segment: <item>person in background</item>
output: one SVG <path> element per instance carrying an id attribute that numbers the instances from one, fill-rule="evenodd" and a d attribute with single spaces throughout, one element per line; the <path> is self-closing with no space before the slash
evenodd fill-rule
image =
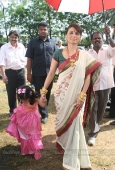
<path id="1" fill-rule="evenodd" d="M 4 84 L 5 82 L 8 98 L 9 109 L 10 115 L 13 113 L 13 109 L 16 108 L 16 91 L 18 87 L 25 84 L 25 71 L 24 69 L 27 63 L 27 61 L 25 57 L 25 49 L 24 45 L 18 42 L 19 36 L 18 32 L 14 30 L 13 30 L 9 32 L 9 42 L 5 44 L 1 47 L 0 56 L 0 62 L 2 77 Z"/>
<path id="2" fill-rule="evenodd" d="M 87 51 L 91 48 L 89 46 L 86 46 L 85 50 Z"/>
<path id="3" fill-rule="evenodd" d="M 2 79 L 1 68 L 0 66 L 0 79 Z M 0 44 L 0 48 L 1 50 L 1 46 L 4 44 Z"/>
<path id="4" fill-rule="evenodd" d="M 115 87 L 114 87 L 112 88 L 111 89 L 110 98 L 111 102 L 110 103 L 110 107 L 109 114 L 105 115 L 104 118 L 115 118 Z M 114 81 L 115 83 L 115 55 L 113 58 L 113 66 L 114 68 L 113 69 L 113 73 Z M 113 24 L 113 31 L 112 38 L 115 42 L 115 24 Z M 109 124 L 111 125 L 115 125 L 115 121 L 114 121 Z"/>
<path id="5" fill-rule="evenodd" d="M 62 40 L 58 40 L 57 45 L 58 49 L 63 49 L 64 47 L 62 44 Z"/>
<path id="6" fill-rule="evenodd" d="M 92 71 L 96 81 L 96 75 L 99 76 L 94 71 L 98 72 L 101 64 L 98 62 L 90 55 L 84 50 L 78 49 L 78 45 L 81 39 L 82 31 L 81 27 L 78 24 L 74 23 L 69 25 L 66 31 L 66 36 L 67 46 L 62 49 L 58 49 L 54 54 L 52 60 L 51 67 L 42 89 L 41 90 L 41 96 L 45 96 L 48 91 L 48 87 L 52 81 L 55 75 L 55 72 L 58 66 L 59 72 L 59 78 L 58 78 L 56 90 L 54 95 L 55 99 L 54 98 L 57 113 L 55 122 L 56 138 L 56 145 L 59 152 L 63 154 L 63 168 L 70 170 L 74 169 L 78 170 L 85 169 L 91 170 L 91 166 L 88 153 L 82 122 L 83 122 L 83 118 L 84 106 L 86 98 L 86 93 L 88 89 L 91 80 L 92 84 L 94 82 L 91 77 Z"/>
<path id="7" fill-rule="evenodd" d="M 58 40 L 57 45 L 58 49 L 62 49 L 65 48 L 62 44 L 62 40 Z M 59 73 L 59 71 L 57 67 L 55 74 L 57 77 Z"/>
<path id="8" fill-rule="evenodd" d="M 46 106 L 46 102 L 47 102 L 45 98 L 44 99 L 39 97 L 39 95 L 32 90 L 29 86 L 24 86 L 24 85 L 20 87 L 19 87 L 17 91 L 17 96 L 20 102 L 20 104 L 15 110 L 14 108 L 14 112 L 10 119 L 11 120 L 9 125 L 6 130 L 10 135 L 15 137 L 21 145 L 21 154 L 23 155 L 30 154 L 34 154 L 34 158 L 37 160 L 41 158 L 40 150 L 44 148 L 43 144 L 42 143 L 41 128 L 41 124 L 40 115 L 38 111 L 38 104 L 44 107 Z"/>
<path id="9" fill-rule="evenodd" d="M 40 93 L 40 89 L 42 88 L 46 78 L 49 71 L 52 58 L 54 52 L 57 48 L 55 42 L 51 39 L 48 38 L 48 27 L 47 23 L 43 22 L 42 22 L 38 24 L 38 33 L 40 35 L 36 38 L 30 41 L 29 45 L 28 43 L 28 48 L 26 53 L 27 61 L 27 79 L 30 83 L 33 82 L 35 87 L 35 92 L 36 90 L 39 94 Z M 48 118 L 48 110 L 47 106 L 44 108 L 43 109 L 40 105 L 39 107 L 39 110 L 41 115 L 41 119 L 42 123 L 46 123 Z M 52 80 L 48 89 L 47 98 L 47 103 L 49 102 L 51 90 L 53 82 Z"/>
<path id="10" fill-rule="evenodd" d="M 113 72 L 113 66 L 112 62 L 113 58 L 115 55 L 115 44 L 111 38 L 109 39 L 110 43 L 110 44 L 107 49 L 103 49 L 102 47 L 103 43 L 103 35 L 98 31 L 96 32 L 94 32 L 91 36 L 91 42 L 93 45 L 93 49 L 89 50 L 89 54 L 90 54 L 98 61 L 102 64 L 102 66 L 100 74 L 98 78 L 93 87 L 93 89 L 95 92 L 95 100 L 92 111 L 90 115 L 89 122 L 89 127 L 90 131 L 89 134 L 88 145 L 93 146 L 95 143 L 96 138 L 100 130 L 100 123 L 103 117 L 107 103 L 110 89 L 113 87 L 114 87 Z M 110 34 L 110 30 L 108 26 L 105 26 L 104 32 L 109 35 Z"/>
<path id="11" fill-rule="evenodd" d="M 33 81 L 31 83 L 30 81 L 30 86 L 33 90 L 35 87 Z M 28 44 L 25 44 L 25 48 L 27 52 Z"/>

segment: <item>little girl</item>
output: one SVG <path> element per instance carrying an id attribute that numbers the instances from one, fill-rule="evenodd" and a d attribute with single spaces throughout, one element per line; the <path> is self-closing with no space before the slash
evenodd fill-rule
<path id="1" fill-rule="evenodd" d="M 46 99 L 42 97 L 41 99 L 29 86 L 22 85 L 19 89 L 18 88 L 17 94 L 20 104 L 15 110 L 14 108 L 14 112 L 12 115 L 10 119 L 11 121 L 9 125 L 6 130 L 10 135 L 15 137 L 21 145 L 21 154 L 23 155 L 30 154 L 34 154 L 34 157 L 37 161 L 41 156 L 39 150 L 44 148 L 44 147 L 41 140 L 41 122 L 40 115 L 38 111 L 38 103 L 41 107 L 45 107 L 46 105 Z"/>

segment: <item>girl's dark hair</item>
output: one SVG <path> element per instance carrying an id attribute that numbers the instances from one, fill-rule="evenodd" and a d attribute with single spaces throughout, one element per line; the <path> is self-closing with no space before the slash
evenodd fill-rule
<path id="1" fill-rule="evenodd" d="M 93 38 L 94 34 L 100 34 L 103 39 L 103 35 L 100 31 L 96 31 L 92 33 L 91 36 L 91 41 Z"/>
<path id="2" fill-rule="evenodd" d="M 68 31 L 71 27 L 74 27 L 77 32 L 81 35 L 82 35 L 82 29 L 78 24 L 74 23 L 70 24 L 66 30 L 66 35 Z"/>
<path id="3" fill-rule="evenodd" d="M 37 94 L 39 93 L 35 92 L 34 93 L 34 89 L 33 91 L 29 86 L 23 85 L 24 86 L 20 86 L 17 91 L 17 96 L 19 100 L 25 100 L 25 101 L 29 99 L 29 102 L 32 106 L 35 102 L 35 98 L 37 98 L 41 96 Z"/>

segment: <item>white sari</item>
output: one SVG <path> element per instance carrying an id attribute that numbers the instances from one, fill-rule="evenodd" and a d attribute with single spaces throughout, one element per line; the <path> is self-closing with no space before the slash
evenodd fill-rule
<path id="1" fill-rule="evenodd" d="M 63 166 L 65 169 L 72 170 L 79 170 L 83 168 L 91 168 L 91 166 L 87 148 L 86 143 L 84 132 L 82 124 L 83 120 L 84 104 L 81 110 L 75 109 L 74 105 L 78 96 L 82 89 L 84 84 L 86 73 L 88 70 L 90 75 L 100 64 L 86 52 L 81 50 L 79 53 L 79 57 L 77 61 L 75 62 L 75 66 L 73 67 L 69 67 L 59 75 L 56 91 L 54 95 L 55 97 L 55 102 L 57 113 L 55 124 L 56 134 L 57 132 L 57 138 L 56 138 L 58 146 L 61 147 L 64 152 L 63 159 Z M 65 67 L 67 66 L 66 64 Z"/>

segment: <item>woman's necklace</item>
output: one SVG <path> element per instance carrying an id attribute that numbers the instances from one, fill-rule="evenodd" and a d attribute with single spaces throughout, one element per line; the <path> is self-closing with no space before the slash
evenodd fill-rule
<path id="1" fill-rule="evenodd" d="M 69 54 L 68 45 L 67 48 L 66 47 L 68 55 L 70 59 L 70 63 L 71 67 L 74 67 L 75 66 L 76 58 L 78 56 L 75 56 L 75 59 L 72 59 Z M 77 55 L 78 49 L 76 49 L 76 55 Z"/>

